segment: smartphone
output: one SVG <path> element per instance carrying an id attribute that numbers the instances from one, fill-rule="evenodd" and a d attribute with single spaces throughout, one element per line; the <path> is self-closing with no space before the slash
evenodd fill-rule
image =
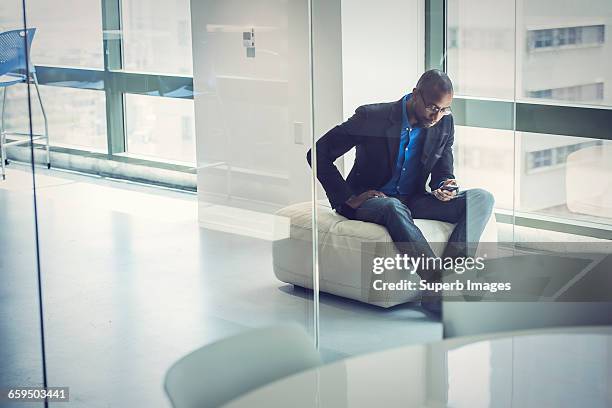
<path id="1" fill-rule="evenodd" d="M 448 185 L 440 187 L 442 190 L 449 191 L 450 192 L 455 191 L 459 189 L 459 186 L 455 185 Z"/>

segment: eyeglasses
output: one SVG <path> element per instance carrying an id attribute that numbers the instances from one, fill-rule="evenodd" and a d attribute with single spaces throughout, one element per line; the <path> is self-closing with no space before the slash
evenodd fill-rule
<path id="1" fill-rule="evenodd" d="M 450 107 L 441 108 L 434 104 L 428 104 L 425 100 L 420 91 L 419 94 L 425 106 L 425 109 L 430 112 L 436 114 L 440 113 L 444 116 L 446 116 L 452 114 Z"/>

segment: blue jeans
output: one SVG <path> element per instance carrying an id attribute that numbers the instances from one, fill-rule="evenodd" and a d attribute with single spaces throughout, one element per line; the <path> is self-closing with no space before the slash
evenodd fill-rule
<path id="1" fill-rule="evenodd" d="M 431 194 L 422 194 L 412 197 L 377 197 L 368 199 L 356 210 L 354 219 L 378 224 L 386 227 L 399 252 L 413 256 L 422 254 L 428 257 L 436 257 L 429 244 L 418 227 L 414 224 L 414 218 L 436 220 L 456 224 L 451 234 L 443 256 L 473 256 L 478 242 L 493 210 L 494 200 L 493 195 L 484 189 L 470 189 L 459 193 L 451 200 L 446 202 L 438 200 Z M 423 271 L 418 273 L 423 278 L 430 278 L 433 272 Z"/>

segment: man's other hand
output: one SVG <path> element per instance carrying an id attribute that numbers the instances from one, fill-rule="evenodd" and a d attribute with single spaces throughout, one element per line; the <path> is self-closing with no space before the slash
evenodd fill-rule
<path id="1" fill-rule="evenodd" d="M 376 197 L 388 197 L 384 193 L 374 190 L 369 190 L 360 194 L 361 195 L 351 197 L 350 199 L 346 201 L 346 204 L 352 208 L 355 209 L 359 208 L 364 202 L 371 198 Z"/>
<path id="2" fill-rule="evenodd" d="M 438 200 L 443 201 L 449 201 L 455 197 L 458 191 L 448 191 L 443 189 L 444 186 L 456 186 L 457 184 L 456 179 L 448 179 L 443 182 L 441 187 L 437 189 L 432 191 L 432 193 Z"/>

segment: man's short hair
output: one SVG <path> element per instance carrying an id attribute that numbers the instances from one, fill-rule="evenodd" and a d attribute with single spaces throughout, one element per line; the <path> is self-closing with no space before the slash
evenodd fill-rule
<path id="1" fill-rule="evenodd" d="M 427 71 L 422 75 L 417 83 L 416 88 L 422 91 L 429 93 L 435 93 L 439 95 L 452 94 L 453 92 L 453 87 L 452 83 L 450 79 L 446 73 L 437 69 L 432 69 Z"/>

